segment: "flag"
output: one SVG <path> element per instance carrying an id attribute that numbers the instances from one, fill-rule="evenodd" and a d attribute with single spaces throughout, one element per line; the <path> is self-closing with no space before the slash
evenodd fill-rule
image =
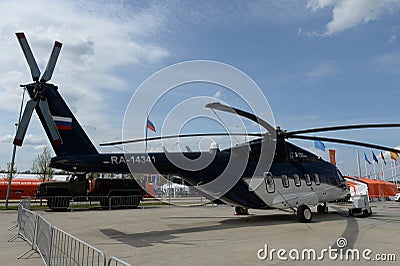
<path id="1" fill-rule="evenodd" d="M 331 164 L 335 165 L 336 166 L 335 152 L 337 152 L 333 149 L 329 149 L 330 160 Z"/>
<path id="2" fill-rule="evenodd" d="M 385 166 L 386 164 L 386 162 L 383 154 L 381 150 L 380 155 L 381 156 L 383 163 L 384 161 Z"/>
<path id="3" fill-rule="evenodd" d="M 325 152 L 325 146 L 323 142 L 319 140 L 314 140 L 314 147 L 317 149 L 319 149 Z"/>
<path id="4" fill-rule="evenodd" d="M 53 119 L 57 129 L 60 130 L 72 130 L 72 119 L 71 117 L 67 117 L 53 116 Z"/>
<path id="5" fill-rule="evenodd" d="M 366 153 L 364 151 L 364 158 L 366 162 L 370 165 L 371 165 L 371 163 L 367 157 Z"/>
<path id="6" fill-rule="evenodd" d="M 397 160 L 399 156 L 397 152 L 390 152 L 391 159 L 395 161 L 397 161 Z"/>
<path id="7" fill-rule="evenodd" d="M 149 119 L 148 117 L 147 120 L 147 128 L 156 133 L 156 129 L 154 125 Z"/>
<path id="8" fill-rule="evenodd" d="M 373 151 L 372 152 L 372 157 L 374 161 L 378 164 L 379 163 L 378 160 Z"/>

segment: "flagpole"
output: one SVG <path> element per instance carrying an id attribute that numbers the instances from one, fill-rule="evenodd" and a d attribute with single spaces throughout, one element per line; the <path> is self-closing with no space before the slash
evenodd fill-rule
<path id="1" fill-rule="evenodd" d="M 394 164 L 392 159 L 391 161 L 391 165 L 392 179 L 393 184 L 394 182 Z"/>
<path id="2" fill-rule="evenodd" d="M 375 181 L 377 178 L 376 173 L 376 169 L 375 162 L 373 162 L 374 173 L 374 177 Z"/>
<path id="3" fill-rule="evenodd" d="M 360 164 L 359 153 L 358 149 L 356 149 L 357 156 L 358 168 L 358 175 L 360 179 L 361 177 L 361 168 Z"/>
<path id="4" fill-rule="evenodd" d="M 148 121 L 148 112 L 146 112 L 146 117 L 145 132 L 145 153 L 147 153 L 147 141 L 148 129 L 147 125 Z"/>
<path id="5" fill-rule="evenodd" d="M 365 166 L 365 177 L 367 178 L 368 177 L 367 164 L 366 160 L 364 160 Z"/>

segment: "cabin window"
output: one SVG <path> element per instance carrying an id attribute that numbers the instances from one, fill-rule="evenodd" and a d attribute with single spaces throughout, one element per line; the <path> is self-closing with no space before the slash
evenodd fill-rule
<path id="1" fill-rule="evenodd" d="M 304 175 L 306 183 L 307 186 L 311 186 L 311 179 L 309 174 L 306 174 Z"/>
<path id="2" fill-rule="evenodd" d="M 288 177 L 287 175 L 283 175 L 281 176 L 282 182 L 283 187 L 287 187 L 285 188 L 289 187 L 289 182 Z"/>
<path id="3" fill-rule="evenodd" d="M 300 186 L 301 185 L 300 178 L 298 174 L 294 174 L 293 177 L 295 185 L 296 186 Z"/>
<path id="4" fill-rule="evenodd" d="M 314 174 L 313 177 L 314 175 L 314 180 L 316 185 L 320 185 L 321 183 L 320 179 L 318 174 Z"/>
<path id="5" fill-rule="evenodd" d="M 274 181 L 272 174 L 269 172 L 265 172 L 264 175 L 264 180 L 266 187 L 267 192 L 269 193 L 273 193 L 275 192 L 275 188 Z"/>

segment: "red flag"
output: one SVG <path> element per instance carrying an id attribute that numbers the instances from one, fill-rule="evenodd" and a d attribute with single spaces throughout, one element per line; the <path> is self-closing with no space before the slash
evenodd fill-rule
<path id="1" fill-rule="evenodd" d="M 335 165 L 336 166 L 335 152 L 336 152 L 335 150 L 331 149 L 329 149 L 330 160 L 331 164 Z"/>
<path id="2" fill-rule="evenodd" d="M 147 118 L 147 128 L 156 133 L 156 129 L 153 123 Z"/>

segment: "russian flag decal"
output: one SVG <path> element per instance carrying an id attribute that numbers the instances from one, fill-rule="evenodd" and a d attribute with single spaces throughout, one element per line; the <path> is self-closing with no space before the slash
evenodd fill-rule
<path id="1" fill-rule="evenodd" d="M 68 117 L 53 116 L 53 119 L 55 123 L 57 129 L 60 130 L 72 130 L 72 118 Z"/>

